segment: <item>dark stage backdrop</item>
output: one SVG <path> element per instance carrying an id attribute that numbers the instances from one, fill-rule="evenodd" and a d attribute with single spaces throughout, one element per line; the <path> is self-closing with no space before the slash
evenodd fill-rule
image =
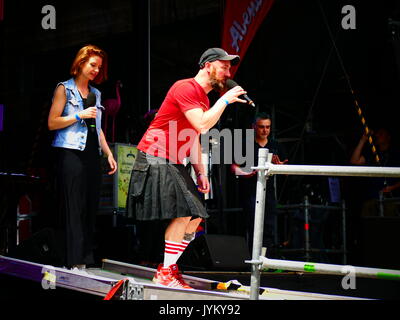
<path id="1" fill-rule="evenodd" d="M 51 134 L 47 129 L 47 115 L 56 83 L 68 79 L 70 65 L 78 49 L 85 44 L 92 43 L 104 48 L 109 54 L 109 80 L 99 87 L 105 98 L 115 98 L 115 81 L 122 81 L 121 95 L 122 105 L 116 120 L 116 142 L 137 144 L 145 128 L 143 117 L 148 110 L 158 108 L 169 88 L 176 80 L 194 76 L 198 70 L 197 61 L 206 48 L 223 46 L 223 27 L 229 2 L 221 0 L 162 0 L 46 1 L 0 0 L 0 104 L 4 105 L 3 129 L 0 133 L 0 172 L 29 172 L 46 177 L 46 171 L 52 164 L 50 149 Z M 283 143 L 288 151 L 290 163 L 347 165 L 350 154 L 362 133 L 362 126 L 345 76 L 346 72 L 370 126 L 381 124 L 394 128 L 395 137 L 398 142 L 397 119 L 394 115 L 399 107 L 399 43 L 398 28 L 389 26 L 389 19 L 400 21 L 398 1 L 391 0 L 375 2 L 357 0 L 321 1 L 315 0 L 305 1 L 264 1 L 272 4 L 259 25 L 235 74 L 235 80 L 245 88 L 256 103 L 256 109 L 234 104 L 227 109 L 217 126 L 221 128 L 248 128 L 255 111 L 266 111 L 274 114 L 273 136 Z M 218 183 L 224 186 L 221 202 L 225 208 L 237 206 L 238 197 L 235 180 L 225 167 L 216 169 Z M 303 195 L 307 180 L 297 177 L 278 181 L 279 201 L 298 201 Z M 353 5 L 356 11 L 356 28 L 347 30 L 342 27 L 344 5 Z M 47 4 L 55 9 L 55 29 L 44 29 L 42 23 L 49 12 L 41 12 Z M 354 189 L 343 194 L 351 201 Z M 262 1 L 248 1 L 250 7 Z M 233 14 L 239 24 L 245 21 Z M 218 95 L 210 95 L 211 103 Z"/>

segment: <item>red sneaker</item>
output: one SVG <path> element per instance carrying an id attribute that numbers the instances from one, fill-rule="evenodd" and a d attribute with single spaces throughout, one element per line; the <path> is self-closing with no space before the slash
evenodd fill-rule
<path id="1" fill-rule="evenodd" d="M 173 288 L 175 288 L 194 289 L 188 285 L 183 279 L 176 264 L 174 264 L 170 266 L 166 268 L 165 268 L 161 265 L 159 265 L 156 273 L 153 279 L 153 283 L 154 282 L 161 285 Z"/>
<path id="2" fill-rule="evenodd" d="M 161 262 L 158 266 L 157 270 L 152 280 L 153 282 L 157 283 L 157 280 L 160 276 L 161 269 L 163 268 L 163 264 Z"/>

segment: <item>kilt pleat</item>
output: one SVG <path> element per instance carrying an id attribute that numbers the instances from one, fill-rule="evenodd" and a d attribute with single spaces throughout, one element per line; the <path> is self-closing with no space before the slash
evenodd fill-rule
<path id="1" fill-rule="evenodd" d="M 127 200 L 127 216 L 139 220 L 163 220 L 190 216 L 194 217 L 209 218 L 204 205 L 202 197 L 199 192 L 186 167 L 182 165 L 169 163 L 166 159 L 152 156 L 139 151 L 132 170 Z"/>

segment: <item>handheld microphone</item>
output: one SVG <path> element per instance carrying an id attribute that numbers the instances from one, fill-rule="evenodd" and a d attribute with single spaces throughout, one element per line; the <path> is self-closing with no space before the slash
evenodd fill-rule
<path id="1" fill-rule="evenodd" d="M 93 92 L 89 92 L 88 96 L 87 97 L 85 105 L 84 104 L 85 109 L 96 105 L 96 96 Z M 87 123 L 89 126 L 92 132 L 94 132 L 96 129 L 96 119 L 90 118 L 91 119 L 86 119 L 88 120 Z"/>
<path id="2" fill-rule="evenodd" d="M 235 81 L 231 79 L 227 79 L 226 84 L 227 89 L 229 90 L 233 88 L 234 87 L 238 86 L 238 85 Z M 253 101 L 246 95 L 248 94 L 244 94 L 244 95 L 239 96 L 248 102 L 247 103 L 254 107 L 255 107 L 255 105 Z"/>

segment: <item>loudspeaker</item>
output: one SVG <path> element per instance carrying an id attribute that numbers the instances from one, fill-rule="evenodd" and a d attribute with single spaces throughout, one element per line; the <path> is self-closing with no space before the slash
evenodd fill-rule
<path id="1" fill-rule="evenodd" d="M 182 255 L 178 263 L 182 265 L 185 268 L 190 268 L 206 270 L 233 270 L 238 271 L 250 269 L 250 265 L 244 262 L 250 259 L 250 255 L 245 238 L 237 236 L 204 234 L 198 237 L 192 241 Z"/>
<path id="2" fill-rule="evenodd" d="M 50 228 L 45 228 L 35 233 L 28 239 L 23 241 L 17 246 L 15 250 L 9 253 L 9 256 L 18 259 L 43 264 L 57 266 L 62 266 L 62 259 L 57 245 L 56 234 L 54 230 Z"/>
<path id="3" fill-rule="evenodd" d="M 362 239 L 363 261 L 363 265 L 370 267 L 390 269 L 400 269 L 400 256 L 398 253 L 398 246 L 400 239 L 400 217 L 364 217 L 362 220 Z"/>

